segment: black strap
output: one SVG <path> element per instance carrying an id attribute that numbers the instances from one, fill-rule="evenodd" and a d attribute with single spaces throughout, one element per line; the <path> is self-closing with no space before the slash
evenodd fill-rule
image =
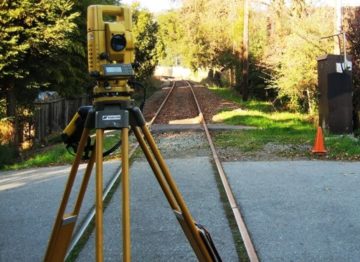
<path id="1" fill-rule="evenodd" d="M 208 231 L 203 225 L 197 223 L 195 224 L 200 233 L 201 237 L 203 240 L 214 262 L 222 262 L 222 260 L 217 250 L 209 232 Z"/>

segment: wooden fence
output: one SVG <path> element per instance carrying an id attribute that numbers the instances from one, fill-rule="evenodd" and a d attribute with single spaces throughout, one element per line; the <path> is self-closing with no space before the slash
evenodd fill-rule
<path id="1" fill-rule="evenodd" d="M 35 137 L 35 142 L 43 143 L 47 143 L 47 137 L 53 133 L 61 131 L 69 122 L 80 106 L 87 105 L 89 104 L 89 100 L 88 96 L 84 96 L 73 99 L 69 99 L 59 98 L 53 100 L 42 102 L 35 102 L 35 109 L 34 115 L 35 121 L 34 120 Z"/>

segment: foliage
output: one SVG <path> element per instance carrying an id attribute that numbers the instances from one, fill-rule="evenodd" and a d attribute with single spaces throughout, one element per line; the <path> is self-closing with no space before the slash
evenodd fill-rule
<path id="1" fill-rule="evenodd" d="M 225 67 L 229 67 L 235 60 L 234 43 L 239 37 L 237 30 L 242 26 L 240 17 L 237 16 L 239 3 L 241 2 L 237 0 L 233 1 L 227 0 L 223 1 L 213 0 L 207 1 L 203 0 L 199 1 L 187 0 L 183 2 L 181 10 L 177 12 L 173 11 L 159 16 L 158 19 L 160 30 L 160 41 L 165 47 L 165 55 L 162 61 L 166 64 L 175 65 L 181 65 L 192 68 L 194 70 L 201 67 L 206 68 L 213 68 L 219 70 Z M 176 56 L 177 60 L 172 59 Z"/>
<path id="2" fill-rule="evenodd" d="M 5 83 L 10 82 L 15 83 L 15 87 L 18 91 L 26 89 L 37 89 L 41 84 L 45 85 L 51 82 L 56 83 L 62 82 L 66 78 L 65 74 L 69 72 L 66 62 L 68 62 L 64 55 L 75 50 L 81 50 L 80 46 L 69 37 L 73 34 L 76 34 L 77 30 L 75 19 L 79 16 L 79 12 L 72 12 L 73 2 L 69 0 L 41 1 L 26 0 L 24 1 L 6 1 L 2 2 L 0 12 L 1 22 L 0 37 L 2 44 L 0 48 L 0 77 Z M 29 96 L 18 96 L 16 96 L 20 102 Z"/>
<path id="3" fill-rule="evenodd" d="M 276 10 L 282 10 L 283 14 L 278 23 L 273 36 L 268 40 L 272 41 L 272 45 L 267 45 L 267 50 L 268 64 L 273 68 L 274 72 L 272 80 L 272 84 L 274 88 L 278 89 L 279 98 L 288 98 L 290 109 L 299 110 L 314 113 L 316 108 L 317 66 L 316 58 L 321 55 L 330 52 L 332 46 L 330 41 L 325 41 L 319 43 L 320 36 L 327 36 L 332 34 L 333 27 L 331 23 L 324 23 L 331 20 L 333 14 L 330 9 L 322 8 L 315 8 L 312 6 L 306 6 L 304 1 L 295 1 L 293 7 L 288 10 L 284 3 L 281 7 L 277 6 Z M 274 53 L 274 49 L 279 51 Z"/>
<path id="4" fill-rule="evenodd" d="M 157 47 L 159 56 L 159 64 L 166 66 L 179 65 L 181 60 L 183 60 L 183 52 L 182 48 L 184 48 L 181 42 L 184 34 L 182 25 L 181 20 L 177 12 L 173 11 L 170 11 L 165 13 L 161 14 L 157 17 L 157 21 L 159 26 L 158 35 L 158 43 Z"/>
<path id="5" fill-rule="evenodd" d="M 67 38 L 68 34 L 73 32 L 76 28 L 74 20 L 79 14 L 77 13 L 70 13 L 73 4 L 69 1 L 65 0 L 51 1 L 36 1 L 26 0 L 24 1 L 3 1 L 0 8 L 1 26 L 0 36 L 2 41 L 0 50 L 1 54 L 0 59 L 0 78 L 4 79 L 5 77 L 22 78 L 26 77 L 29 73 L 29 65 L 27 62 L 27 57 L 36 55 L 50 58 L 54 51 L 58 51 L 69 47 L 72 43 Z"/>
<path id="6" fill-rule="evenodd" d="M 158 60 L 157 40 L 158 24 L 155 22 L 151 13 L 144 9 L 140 10 L 138 6 L 134 6 L 133 11 L 133 34 L 135 41 L 135 50 L 136 74 L 137 78 L 141 80 L 145 80 L 149 79 L 152 75 Z"/>
<path id="7" fill-rule="evenodd" d="M 251 110 L 255 110 L 267 112 L 271 112 L 276 111 L 276 109 L 270 102 L 264 101 L 258 101 L 254 100 L 244 101 L 239 97 L 237 93 L 232 90 L 226 89 L 228 88 L 208 87 L 211 91 L 225 99 L 236 102 L 242 108 L 244 107 Z"/>
<path id="8" fill-rule="evenodd" d="M 318 40 L 323 36 L 333 35 L 333 9 L 323 5 L 316 4 L 315 1 L 295 0 L 288 1 L 282 0 L 267 1 L 262 7 L 258 2 L 251 4 L 250 19 L 250 57 L 249 90 L 252 97 L 271 99 L 275 96 L 284 103 L 288 103 L 290 109 L 314 113 L 316 108 L 317 98 L 316 88 L 317 84 L 317 75 L 316 58 L 323 54 L 332 52 L 332 40 Z M 226 79 L 229 75 L 233 76 L 235 71 L 237 86 L 242 82 L 241 68 L 242 68 L 240 56 L 242 48 L 243 18 L 243 1 L 237 0 L 184 0 L 182 8 L 178 11 L 172 11 L 159 16 L 160 38 L 164 52 L 161 62 L 168 65 L 180 64 L 196 70 L 200 67 L 210 69 L 215 73 L 221 72 Z"/>
<path id="9" fill-rule="evenodd" d="M 70 164 L 74 159 L 74 156 L 70 155 L 62 144 L 58 144 L 58 145 L 52 147 L 41 153 L 36 154 L 30 158 L 25 161 L 11 165 L 6 166 L 7 171 L 8 170 L 15 170 L 33 167 L 39 167 L 53 165 L 58 165 L 68 163 Z"/>
<path id="10" fill-rule="evenodd" d="M 2 145 L 9 144 L 11 141 L 12 136 L 13 138 L 14 133 L 14 129 L 10 121 L 9 121 L 5 119 L 1 119 L 0 122 L 0 145 Z"/>
<path id="11" fill-rule="evenodd" d="M 6 100 L 6 109 L 1 109 L 0 111 L 5 111 L 8 119 L 12 121 L 13 127 L 16 131 L 12 140 L 18 147 L 22 139 L 21 123 L 25 112 L 32 109 L 34 99 L 40 87 L 45 88 L 52 83 L 61 83 L 70 76 L 68 63 L 69 59 L 67 55 L 73 51 L 80 48 L 76 41 L 72 41 L 71 36 L 77 33 L 77 26 L 75 20 L 80 14 L 72 11 L 74 2 L 71 0 L 38 1 L 30 0 L 19 1 L 15 0 L 13 1 L 2 1 L 0 5 L 0 39 L 1 43 L 0 50 L 0 84 L 1 94 Z"/>

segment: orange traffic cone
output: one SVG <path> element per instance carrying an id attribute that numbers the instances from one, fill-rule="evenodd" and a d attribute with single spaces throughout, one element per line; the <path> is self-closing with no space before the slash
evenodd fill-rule
<path id="1" fill-rule="evenodd" d="M 324 139 L 322 129 L 320 126 L 317 129 L 317 131 L 315 139 L 314 146 L 312 150 L 312 153 L 319 154 L 325 154 L 327 152 L 324 145 Z"/>

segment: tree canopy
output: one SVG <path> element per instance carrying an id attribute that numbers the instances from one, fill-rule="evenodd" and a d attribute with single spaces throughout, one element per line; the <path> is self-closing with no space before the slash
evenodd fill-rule
<path id="1" fill-rule="evenodd" d="M 133 8 L 133 34 L 135 41 L 135 62 L 136 77 L 140 80 L 146 80 L 151 77 L 154 71 L 158 61 L 158 46 L 157 41 L 158 25 L 153 16 L 149 11 L 140 8 L 136 4 Z"/>
<path id="2" fill-rule="evenodd" d="M 263 4 L 258 1 L 252 2 L 250 13 L 249 35 L 250 40 L 249 55 L 250 63 L 249 82 L 251 96 L 273 98 L 274 94 L 291 109 L 313 112 L 316 107 L 316 97 L 317 71 L 316 58 L 321 55 L 332 51 L 332 40 L 319 41 L 321 37 L 333 34 L 334 9 L 324 5 L 315 5 L 308 1 L 302 0 L 270 0 Z M 177 62 L 172 57 L 179 57 L 182 65 L 196 69 L 202 67 L 222 72 L 223 78 L 231 82 L 228 76 L 236 77 L 236 86 L 240 87 L 242 80 L 242 74 L 243 21 L 244 13 L 243 0 L 183 0 L 181 9 L 168 12 L 158 17 L 159 27 L 159 38 L 164 47 L 164 56 L 160 62 L 168 65 Z"/>

